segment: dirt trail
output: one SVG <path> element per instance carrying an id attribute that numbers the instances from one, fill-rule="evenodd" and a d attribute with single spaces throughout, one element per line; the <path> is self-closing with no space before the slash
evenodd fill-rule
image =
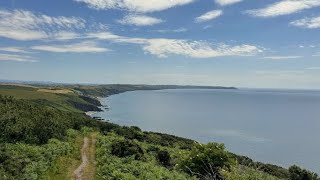
<path id="1" fill-rule="evenodd" d="M 81 151 L 81 156 L 82 162 L 78 168 L 74 171 L 75 179 L 78 180 L 82 180 L 83 173 L 85 169 L 88 165 L 89 159 L 88 161 L 88 156 L 87 154 L 90 141 L 88 137 L 85 137 L 84 140 L 83 145 Z"/>
<path id="2" fill-rule="evenodd" d="M 91 133 L 88 137 L 84 137 L 83 145 L 81 149 L 81 157 L 82 161 L 78 168 L 73 172 L 74 176 L 74 179 L 79 180 L 93 180 L 95 176 L 95 171 L 96 165 L 95 158 L 96 144 L 96 140 L 98 133 L 94 132 L 95 133 Z"/>

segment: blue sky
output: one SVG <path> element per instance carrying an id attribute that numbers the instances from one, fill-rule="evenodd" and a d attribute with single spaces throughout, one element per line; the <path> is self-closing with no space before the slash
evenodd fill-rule
<path id="1" fill-rule="evenodd" d="M 245 0 L 92 0 L 27 0 L 6 0 L 0 2 L 0 79 L 65 82 L 72 83 L 116 83 L 214 85 L 246 87 L 275 88 L 305 88 L 316 89 L 320 88 L 320 0 L 265 0 L 261 1 Z"/>

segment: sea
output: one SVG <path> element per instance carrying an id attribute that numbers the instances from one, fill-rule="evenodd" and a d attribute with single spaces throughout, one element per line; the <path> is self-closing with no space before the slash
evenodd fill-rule
<path id="1" fill-rule="evenodd" d="M 144 91 L 134 91 L 122 93 L 101 99 L 102 103 L 110 108 L 100 112 L 96 113 L 92 116 L 97 116 L 117 124 L 129 126 L 137 126 L 146 131 L 152 131 L 171 134 L 196 140 L 203 143 L 212 142 L 224 143 L 227 149 L 232 152 L 250 157 L 256 161 L 273 164 L 285 167 L 295 164 L 316 172 L 320 173 L 320 91 L 314 90 L 244 89 L 244 88 L 235 90 L 207 89 L 179 89 Z"/>

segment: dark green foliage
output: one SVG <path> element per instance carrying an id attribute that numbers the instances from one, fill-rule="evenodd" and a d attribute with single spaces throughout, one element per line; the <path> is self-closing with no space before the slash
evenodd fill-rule
<path id="1" fill-rule="evenodd" d="M 295 165 L 294 165 L 290 167 L 289 166 L 290 178 L 292 180 L 320 180 L 320 179 L 316 173 L 309 171 L 305 169 L 303 169 Z"/>
<path id="2" fill-rule="evenodd" d="M 224 179 L 220 173 L 221 169 L 230 169 L 232 165 L 236 162 L 231 158 L 230 153 L 225 150 L 225 146 L 223 144 L 213 143 L 208 143 L 207 145 L 199 144 L 194 145 L 188 156 L 183 159 L 181 165 L 182 169 L 191 174 L 191 175 L 195 175 L 203 179 Z"/>
<path id="3" fill-rule="evenodd" d="M 145 141 L 149 143 L 156 144 L 163 146 L 178 146 L 182 149 L 191 149 L 195 142 L 195 141 L 189 139 L 178 137 L 177 136 L 160 133 L 150 132 L 145 132 Z"/>
<path id="4" fill-rule="evenodd" d="M 129 140 L 122 140 L 124 141 L 120 141 L 114 142 L 111 146 L 111 154 L 122 158 L 125 157 L 134 156 L 135 160 L 141 160 L 143 157 L 143 153 L 144 155 L 143 149 L 137 144 Z"/>
<path id="5" fill-rule="evenodd" d="M 69 154 L 72 150 L 70 143 L 65 142 L 61 142 L 57 140 L 51 139 L 48 144 L 39 146 L 22 144 L 12 144 L 4 143 L 0 144 L 0 179 L 11 179 L 9 180 L 18 179 L 40 179 L 41 175 L 50 168 L 53 164 L 57 157 Z"/>
<path id="6" fill-rule="evenodd" d="M 233 157 L 237 160 L 240 165 L 243 165 L 252 168 L 257 169 L 261 171 L 276 177 L 284 179 L 289 179 L 289 171 L 286 169 L 282 167 L 274 165 L 261 163 L 262 162 L 256 162 L 254 161 L 250 158 L 245 156 L 241 156 L 234 154 L 231 153 L 232 157 Z"/>
<path id="7" fill-rule="evenodd" d="M 158 151 L 157 155 L 157 159 L 159 163 L 166 167 L 170 167 L 171 165 L 171 159 L 170 155 L 168 151 L 160 150 L 162 151 Z"/>
<path id="8" fill-rule="evenodd" d="M 160 151 L 160 148 L 156 146 L 152 145 L 151 146 L 150 145 L 146 151 L 149 153 L 149 152 L 156 153 Z"/>
<path id="9" fill-rule="evenodd" d="M 79 113 L 70 113 L 47 107 L 43 107 L 27 101 L 28 100 L 17 100 L 11 97 L 6 97 L 0 96 L 0 142 L 5 142 L 9 143 L 22 142 L 33 144 L 42 144 L 46 143 L 49 139 L 53 138 L 64 139 L 66 135 L 66 130 L 70 128 L 79 129 L 85 125 L 90 124 L 92 120 L 86 117 Z"/>
<path id="10" fill-rule="evenodd" d="M 142 131 L 139 127 L 135 126 L 131 126 L 130 128 L 136 131 L 141 132 Z"/>
<path id="11" fill-rule="evenodd" d="M 141 130 L 136 128 L 137 127 L 127 127 L 123 126 L 125 127 L 119 127 L 112 130 L 119 135 L 123 136 L 127 139 L 133 140 L 135 139 L 139 141 L 144 141 L 145 137 L 146 138 L 144 134 Z"/>
<path id="12" fill-rule="evenodd" d="M 279 166 L 274 165 L 270 164 L 266 164 L 259 162 L 258 161 L 255 165 L 255 168 L 260 170 L 261 171 L 274 176 L 280 178 L 288 178 L 289 176 L 288 170 Z"/>

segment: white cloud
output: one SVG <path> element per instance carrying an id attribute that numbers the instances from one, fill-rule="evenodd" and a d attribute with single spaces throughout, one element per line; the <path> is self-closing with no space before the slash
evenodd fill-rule
<path id="1" fill-rule="evenodd" d="M 45 32 L 29 30 L 25 29 L 26 30 L 16 29 L 11 30 L 10 28 L 2 27 L 4 26 L 0 27 L 0 36 L 12 39 L 25 41 L 30 40 L 35 40 L 44 39 L 48 38 L 48 36 Z"/>
<path id="2" fill-rule="evenodd" d="M 216 18 L 222 15 L 223 14 L 222 10 L 212 10 L 214 11 L 210 11 L 200 16 L 195 19 L 196 22 L 205 22 Z"/>
<path id="3" fill-rule="evenodd" d="M 233 4 L 238 3 L 244 0 L 215 0 L 216 3 L 222 6 L 230 5 Z"/>
<path id="4" fill-rule="evenodd" d="M 53 52 L 60 53 L 68 53 L 66 52 L 75 53 L 97 53 L 110 51 L 109 49 L 100 47 L 95 43 L 90 41 L 85 41 L 87 42 L 75 43 L 77 44 L 61 45 L 45 45 L 35 46 L 31 47 L 31 49 L 43 51 Z"/>
<path id="5" fill-rule="evenodd" d="M 170 55 L 181 55 L 189 57 L 198 58 L 209 58 L 225 56 L 245 56 L 254 55 L 258 53 L 264 51 L 259 48 L 255 46 L 249 45 L 244 44 L 240 45 L 231 46 L 223 44 L 214 45 L 201 41 L 192 41 L 180 39 L 153 38 L 148 39 L 146 38 L 133 38 L 115 35 L 109 32 L 101 32 L 97 33 L 92 33 L 88 34 L 88 37 L 119 43 L 134 44 L 141 45 L 143 50 L 147 53 L 163 58 L 167 57 Z"/>
<path id="6" fill-rule="evenodd" d="M 312 55 L 314 57 L 319 57 L 320 55 L 320 53 Z"/>
<path id="7" fill-rule="evenodd" d="M 313 8 L 319 6 L 320 6 L 320 1 L 318 0 L 282 0 L 282 1 L 274 3 L 266 7 L 261 9 L 257 9 L 245 11 L 249 14 L 258 17 L 273 17 L 277 16 L 286 15 L 294 13 L 307 9 Z"/>
<path id="8" fill-rule="evenodd" d="M 126 16 L 122 19 L 117 21 L 120 23 L 126 25 L 144 26 L 150 26 L 164 22 L 163 20 L 156 18 L 144 15 L 130 15 Z"/>
<path id="9" fill-rule="evenodd" d="M 24 41 L 29 40 L 33 40 L 48 39 L 56 33 L 64 29 L 85 28 L 85 22 L 83 19 L 74 17 L 63 17 L 65 16 L 51 17 L 46 15 L 40 14 L 36 14 L 32 12 L 23 10 L 15 10 L 11 11 L 7 10 L 0 10 L 0 36 L 17 40 L 22 40 Z"/>
<path id="10" fill-rule="evenodd" d="M 91 32 L 92 33 L 88 33 L 87 36 L 89 38 L 94 38 L 104 40 L 115 40 L 120 38 L 122 37 L 109 32 L 99 32 L 95 33 Z"/>
<path id="11" fill-rule="evenodd" d="M 164 10 L 177 6 L 185 5 L 195 1 L 196 0 L 75 0 L 73 1 L 86 3 L 90 8 L 99 9 L 122 9 L 134 12 L 144 12 L 142 13 L 160 11 Z"/>
<path id="12" fill-rule="evenodd" d="M 309 18 L 305 18 L 291 22 L 290 24 L 294 26 L 305 28 L 312 29 L 320 28 L 320 15 L 319 17 Z"/>
<path id="13" fill-rule="evenodd" d="M 34 60 L 34 58 L 30 56 L 19 55 L 7 54 L 0 54 L 0 61 L 11 61 L 26 62 L 37 62 L 37 60 Z"/>
<path id="14" fill-rule="evenodd" d="M 94 38 L 96 39 L 109 41 L 119 43 L 136 44 L 146 44 L 148 40 L 143 38 L 133 38 L 127 37 L 116 35 L 112 33 L 108 32 L 100 32 L 96 33 L 91 33 L 87 34 L 87 37 L 90 38 Z"/>
<path id="15" fill-rule="evenodd" d="M 172 39 L 150 39 L 147 44 L 143 47 L 144 51 L 162 58 L 167 57 L 170 55 L 181 55 L 194 58 L 209 58 L 225 56 L 243 56 L 252 55 L 257 53 L 261 51 L 260 49 L 254 46 L 248 45 L 244 45 L 232 46 L 222 45 L 215 47 L 211 46 L 207 43 L 195 41 L 191 41 Z"/>
<path id="16" fill-rule="evenodd" d="M 15 53 L 29 53 L 23 49 L 24 48 L 18 47 L 0 47 L 0 51 L 10 52 Z"/>
<path id="17" fill-rule="evenodd" d="M 289 59 L 295 59 L 302 58 L 302 56 L 269 56 L 267 57 L 263 57 L 263 59 L 270 59 L 274 60 Z"/>
<path id="18" fill-rule="evenodd" d="M 52 34 L 52 38 L 56 40 L 68 40 L 82 38 L 81 36 L 82 35 L 74 32 L 64 31 L 59 31 L 59 32 Z"/>
<path id="19" fill-rule="evenodd" d="M 189 30 L 185 28 L 179 28 L 177 29 L 164 29 L 156 30 L 156 32 L 163 33 L 177 33 L 186 32 Z"/>
<path id="20" fill-rule="evenodd" d="M 213 27 L 212 25 L 207 25 L 202 28 L 205 30 L 209 29 Z"/>

